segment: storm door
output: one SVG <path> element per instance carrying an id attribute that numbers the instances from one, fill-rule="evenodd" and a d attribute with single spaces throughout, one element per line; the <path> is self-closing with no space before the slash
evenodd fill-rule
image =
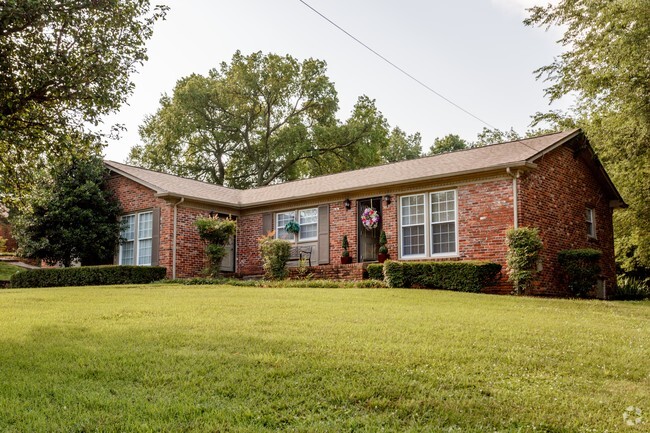
<path id="1" fill-rule="evenodd" d="M 377 261 L 379 245 L 379 239 L 381 231 L 381 197 L 375 197 L 357 201 L 357 206 L 358 248 L 359 253 L 358 262 L 364 262 Z M 366 227 L 363 222 L 364 211 L 366 216 L 372 218 L 373 214 L 374 210 L 379 218 L 375 228 Z"/>

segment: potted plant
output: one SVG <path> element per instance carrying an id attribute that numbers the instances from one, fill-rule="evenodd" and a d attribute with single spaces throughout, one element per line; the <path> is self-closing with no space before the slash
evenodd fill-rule
<path id="1" fill-rule="evenodd" d="M 388 248 L 386 247 L 387 241 L 386 233 L 382 230 L 380 235 L 379 244 L 378 257 L 378 261 L 379 263 L 383 263 L 388 257 Z"/>
<path id="2" fill-rule="evenodd" d="M 343 250 L 341 256 L 341 264 L 348 264 L 352 263 L 352 258 L 348 250 L 349 246 L 347 235 L 344 235 L 342 239 L 342 246 Z"/>

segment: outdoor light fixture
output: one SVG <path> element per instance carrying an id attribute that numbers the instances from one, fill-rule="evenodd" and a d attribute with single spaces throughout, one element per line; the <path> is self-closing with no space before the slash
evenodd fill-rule
<path id="1" fill-rule="evenodd" d="M 391 201 L 391 196 L 389 195 L 385 195 L 387 196 L 384 196 L 383 200 L 385 201 L 386 205 L 390 205 Z"/>
<path id="2" fill-rule="evenodd" d="M 351 202 L 349 198 L 346 198 L 344 202 L 344 207 L 345 205 L 346 210 L 350 210 L 351 208 Z"/>

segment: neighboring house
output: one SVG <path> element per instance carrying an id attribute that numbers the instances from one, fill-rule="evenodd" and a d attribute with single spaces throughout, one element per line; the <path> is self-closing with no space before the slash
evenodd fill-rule
<path id="1" fill-rule="evenodd" d="M 361 278 L 363 264 L 376 260 L 380 230 L 386 231 L 390 258 L 397 260 L 489 260 L 505 265 L 505 232 L 512 226 L 538 227 L 544 243 L 538 285 L 532 293 L 547 295 L 561 295 L 567 292 L 556 260 L 559 250 L 590 247 L 602 250 L 600 295 L 614 284 L 615 276 L 612 210 L 626 205 L 579 129 L 527 139 L 247 190 L 236 190 L 109 161 L 105 163 L 113 174 L 109 183 L 124 207 L 128 228 L 116 261 L 121 264 L 160 265 L 167 267 L 169 278 L 198 276 L 205 265 L 204 249 L 193 223 L 198 216 L 211 214 L 230 215 L 238 222 L 236 241 L 222 269 L 241 275 L 263 274 L 261 259 L 257 247 L 258 237 L 274 229 L 275 235 L 312 248 L 312 271 L 317 277 L 340 278 Z M 365 207 L 373 207 L 381 214 L 380 228 L 369 231 L 361 226 L 360 217 Z M 354 265 L 340 265 L 342 235 L 348 235 Z M 284 225 L 292 219 L 300 223 L 300 234 L 294 236 L 285 232 Z M 502 284 L 493 291 L 511 291 L 507 285 Z"/>

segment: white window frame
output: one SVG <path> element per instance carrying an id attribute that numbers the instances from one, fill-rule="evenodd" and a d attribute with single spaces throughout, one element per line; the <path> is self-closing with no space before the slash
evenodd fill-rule
<path id="1" fill-rule="evenodd" d="M 595 213 L 595 209 L 590 207 L 586 207 L 585 218 L 587 224 L 587 234 L 589 238 L 597 239 L 596 222 Z"/>
<path id="2" fill-rule="evenodd" d="M 318 232 L 319 228 L 318 225 L 318 221 L 319 217 L 318 208 L 311 208 L 301 209 L 297 211 L 298 217 L 298 222 L 301 228 L 301 230 L 298 235 L 298 241 L 301 242 L 314 241 L 318 240 Z M 315 223 L 309 223 L 309 225 L 316 225 L 315 235 L 311 237 L 307 237 L 303 238 L 302 235 L 302 225 L 303 227 L 302 218 L 302 212 L 307 211 L 315 211 Z"/>
<path id="3" fill-rule="evenodd" d="M 275 230 L 275 238 L 279 239 L 283 239 L 296 242 L 312 242 L 318 240 L 318 232 L 319 228 L 318 223 L 319 217 L 318 207 L 311 208 L 305 208 L 292 210 L 288 210 L 276 212 L 274 216 Z M 292 220 L 297 222 L 300 226 L 300 213 L 305 211 L 315 211 L 316 215 L 316 232 L 315 236 L 307 238 L 301 237 L 301 233 L 296 234 L 292 234 L 292 237 L 288 239 L 280 236 L 280 228 L 284 231 L 284 227 L 280 227 L 278 222 L 280 215 L 292 215 Z"/>
<path id="4" fill-rule="evenodd" d="M 152 232 L 150 237 L 146 237 L 140 238 L 139 229 L 141 215 L 150 214 L 152 215 L 152 224 L 154 223 L 153 214 L 153 210 L 146 210 L 144 211 L 131 213 L 120 216 L 123 218 L 134 216 L 134 239 L 127 242 L 133 243 L 133 262 L 130 266 L 151 266 L 153 259 L 153 234 L 155 229 L 152 225 Z M 151 257 L 148 263 L 139 263 L 140 257 L 140 242 L 144 240 L 152 240 L 152 248 Z M 120 243 L 119 249 L 118 260 L 119 265 L 123 265 L 123 249 L 124 243 Z"/>
<path id="5" fill-rule="evenodd" d="M 134 212 L 130 214 L 122 215 L 120 218 L 121 221 L 129 217 L 133 217 L 133 239 L 129 240 L 125 242 L 120 242 L 119 248 L 118 261 L 118 265 L 127 265 L 123 263 L 124 255 L 123 256 L 124 249 L 124 245 L 128 243 L 133 245 L 133 258 L 132 256 L 133 263 L 127 264 L 131 266 L 136 263 L 136 240 L 137 234 L 136 230 L 137 226 L 137 216 Z M 122 236 L 122 231 L 119 235 Z"/>
<path id="6" fill-rule="evenodd" d="M 438 190 L 406 195 L 399 198 L 398 217 L 398 232 L 400 236 L 399 245 L 399 258 L 405 260 L 428 258 L 450 258 L 459 257 L 459 216 L 458 195 L 456 189 L 447 189 L 443 190 Z M 454 220 L 445 221 L 444 223 L 454 222 L 455 232 L 455 252 L 438 253 L 432 254 L 432 225 L 431 198 L 433 194 L 445 193 L 453 191 L 454 197 Z M 425 208 L 424 221 L 425 251 L 424 254 L 408 255 L 403 254 L 402 217 L 402 198 L 414 197 L 412 196 L 424 196 L 424 210 Z"/>
<path id="7" fill-rule="evenodd" d="M 399 199 L 399 227 L 400 249 L 400 256 L 406 259 L 410 259 L 427 258 L 428 231 L 427 233 L 427 205 L 426 194 L 422 193 L 420 194 L 413 194 L 406 196 L 401 196 Z M 403 254 L 404 248 L 404 238 L 402 228 L 405 227 L 414 227 L 417 226 L 423 226 L 424 232 L 424 254 L 413 254 L 405 255 Z M 419 197 L 419 196 L 423 197 L 423 220 L 422 224 L 412 224 L 402 225 L 402 212 L 403 200 L 412 197 Z"/>
<path id="8" fill-rule="evenodd" d="M 429 225 L 430 230 L 429 241 L 430 251 L 433 251 L 433 224 L 443 224 L 454 223 L 454 252 L 449 252 L 435 253 L 431 252 L 430 257 L 439 257 L 458 256 L 458 210 L 456 190 L 446 190 L 444 191 L 435 191 L 428 194 L 429 203 L 428 204 L 428 214 L 430 218 Z M 453 194 L 454 217 L 453 220 L 446 219 L 443 221 L 434 222 L 432 216 L 433 212 L 432 209 L 433 201 L 432 196 L 439 194 L 443 194 L 448 195 L 449 193 Z M 449 212 L 448 208 L 445 212 Z"/>

